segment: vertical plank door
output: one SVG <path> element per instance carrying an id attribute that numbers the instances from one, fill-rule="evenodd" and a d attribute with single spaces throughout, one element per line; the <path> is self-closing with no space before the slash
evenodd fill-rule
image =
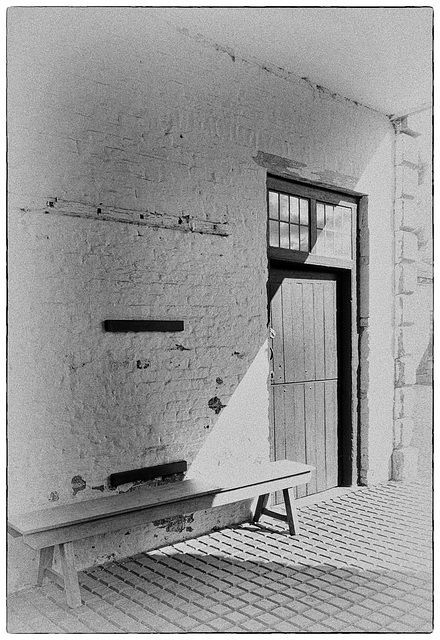
<path id="1" fill-rule="evenodd" d="M 271 444 L 273 460 L 290 459 L 313 465 L 317 469 L 309 484 L 296 488 L 296 497 L 312 494 L 338 486 L 338 380 L 336 275 L 316 272 L 288 272 L 272 270 L 269 285 L 271 324 Z M 277 495 L 275 502 L 280 502 L 281 496 Z"/>

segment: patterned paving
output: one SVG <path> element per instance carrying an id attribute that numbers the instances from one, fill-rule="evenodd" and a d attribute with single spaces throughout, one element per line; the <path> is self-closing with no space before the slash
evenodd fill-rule
<path id="1" fill-rule="evenodd" d="M 209 534 L 196 539 L 81 572 L 80 577 L 83 606 L 75 610 L 67 608 L 62 590 L 51 582 L 40 588 L 24 590 L 10 596 L 8 606 L 8 632 L 13 633 L 68 633 L 295 632 L 428 632 L 432 631 L 431 486 L 426 483 L 406 484 L 390 482 L 376 487 L 359 489 L 336 498 L 298 508 L 302 534 L 293 538 L 286 533 L 285 524 L 262 519 L 262 526 L 244 525 Z"/>

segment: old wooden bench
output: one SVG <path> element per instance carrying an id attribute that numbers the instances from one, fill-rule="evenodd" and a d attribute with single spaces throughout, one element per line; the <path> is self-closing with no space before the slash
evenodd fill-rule
<path id="1" fill-rule="evenodd" d="M 190 479 L 154 487 L 140 487 L 131 492 L 59 506 L 9 518 L 8 531 L 14 537 L 23 536 L 24 542 L 34 549 L 39 550 L 39 564 L 37 584 L 41 586 L 45 576 L 53 580 L 65 589 L 68 605 L 75 608 L 81 605 L 78 577 L 74 562 L 73 541 L 179 515 L 187 514 L 259 496 L 252 521 L 257 523 L 262 514 L 287 522 L 290 534 L 295 535 L 299 530 L 294 501 L 293 487 L 308 483 L 313 468 L 305 464 L 284 460 L 256 467 L 252 472 L 238 473 L 219 486 L 211 485 L 203 481 Z M 267 509 L 269 494 L 276 491 L 283 491 L 286 515 Z M 53 570 L 52 565 L 55 545 L 59 547 L 62 574 Z"/>

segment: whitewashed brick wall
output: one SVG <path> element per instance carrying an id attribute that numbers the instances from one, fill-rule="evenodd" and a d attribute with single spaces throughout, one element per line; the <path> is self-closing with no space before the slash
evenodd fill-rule
<path id="1" fill-rule="evenodd" d="M 236 464 L 255 464 L 269 457 L 266 333 L 267 328 L 266 175 L 270 169 L 292 176 L 369 194 L 369 221 L 381 258 L 370 263 L 370 352 L 364 366 L 373 370 L 375 393 L 383 394 L 369 412 L 370 436 L 362 456 L 367 476 L 387 478 L 392 442 L 393 399 L 387 385 L 393 386 L 392 300 L 393 278 L 392 223 L 392 165 L 393 131 L 388 118 L 279 69 L 247 60 L 199 37 L 172 29 L 157 13 L 145 9 L 15 8 L 9 10 L 9 271 L 10 275 L 9 478 L 11 511 L 25 511 L 108 494 L 106 480 L 110 473 L 181 459 L 189 461 L 190 474 L 213 478 Z M 237 505 L 225 510 L 196 514 L 175 531 L 157 525 L 87 540 L 75 547 L 79 567 L 122 556 L 245 518 L 247 506 Z M 102 329 L 104 319 L 183 319 L 186 329 L 181 333 L 110 334 Z M 35 580 L 36 558 L 19 540 L 11 542 L 10 587 L 16 588 Z M 47 202 L 63 202 L 68 212 L 125 210 L 130 217 L 157 214 L 158 227 L 58 214 Z M 226 236 L 159 227 L 187 215 L 200 225 L 220 224 Z M 225 407 L 217 416 L 207 403 L 217 397 Z M 382 459 L 370 455 L 375 447 L 382 451 Z"/>

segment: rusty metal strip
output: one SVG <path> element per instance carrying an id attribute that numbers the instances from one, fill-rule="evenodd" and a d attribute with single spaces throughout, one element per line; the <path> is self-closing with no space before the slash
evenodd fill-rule
<path id="1" fill-rule="evenodd" d="M 228 226 L 226 222 L 215 222 L 197 219 L 188 214 L 172 214 L 157 212 L 132 210 L 100 205 L 96 206 L 91 204 L 64 200 L 60 198 L 52 198 L 43 203 L 19 208 L 23 212 L 62 215 L 96 220 L 116 222 L 159 228 L 177 230 L 186 232 L 224 236 L 229 236 Z"/>

